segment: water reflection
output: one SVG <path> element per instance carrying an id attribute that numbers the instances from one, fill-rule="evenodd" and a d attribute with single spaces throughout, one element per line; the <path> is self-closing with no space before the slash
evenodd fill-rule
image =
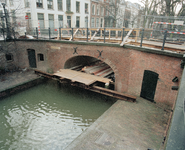
<path id="1" fill-rule="evenodd" d="M 56 82 L 50 81 L 49 82 L 35 87 L 0 101 L 0 127 L 1 131 L 0 144 L 0 149 L 28 149 L 26 150 L 33 149 L 45 150 L 58 149 L 63 149 L 70 143 L 88 127 L 105 111 L 113 104 L 113 101 L 109 100 L 105 102 L 105 97 L 101 95 L 90 92 L 82 89 L 70 87 L 65 86 L 65 87 L 58 88 Z"/>

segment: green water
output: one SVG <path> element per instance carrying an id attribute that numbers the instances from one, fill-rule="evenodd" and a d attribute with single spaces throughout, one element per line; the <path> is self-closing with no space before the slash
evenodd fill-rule
<path id="1" fill-rule="evenodd" d="M 0 149 L 23 150 L 59 150 L 63 149 L 67 146 L 78 136 L 86 129 L 101 115 L 114 103 L 114 101 L 104 96 L 88 91 L 78 88 L 68 86 L 58 87 L 57 82 L 53 81 L 49 81 L 49 82 L 39 85 L 12 96 L 11 96 L 0 101 Z"/>

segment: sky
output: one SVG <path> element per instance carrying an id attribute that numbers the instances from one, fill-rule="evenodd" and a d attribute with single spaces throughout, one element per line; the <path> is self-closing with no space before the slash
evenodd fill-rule
<path id="1" fill-rule="evenodd" d="M 140 2 L 138 1 L 140 0 L 127 0 L 125 1 L 129 1 L 133 3 L 137 3 L 141 5 L 142 6 L 144 5 Z"/>

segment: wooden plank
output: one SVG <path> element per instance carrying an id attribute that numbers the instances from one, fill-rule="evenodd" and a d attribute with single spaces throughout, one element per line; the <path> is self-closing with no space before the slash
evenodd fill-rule
<path id="1" fill-rule="evenodd" d="M 101 77 L 88 74 L 72 70 L 68 69 L 60 69 L 60 72 L 54 73 L 54 75 L 60 77 L 72 80 L 73 81 L 79 82 L 84 84 L 86 85 L 90 85 L 90 83 L 93 83 L 97 81 L 105 83 L 109 83 L 112 82 L 111 79 L 109 79 Z"/>
<path id="2" fill-rule="evenodd" d="M 118 92 L 113 90 L 108 89 L 96 86 L 94 86 L 89 89 L 89 90 L 99 93 L 110 96 L 115 98 L 119 98 L 117 99 L 133 102 L 135 102 L 137 97 L 127 94 Z"/>
<path id="3" fill-rule="evenodd" d="M 138 41 L 138 37 L 139 37 L 140 30 L 136 30 L 136 34 L 135 41 L 136 43 Z"/>
<path id="4" fill-rule="evenodd" d="M 94 40 L 93 39 L 96 35 L 99 30 L 99 27 L 95 32 L 93 36 L 92 36 L 90 40 Z"/>
<path id="5" fill-rule="evenodd" d="M 74 38 L 79 29 L 77 28 L 73 35 L 73 39 Z M 70 42 L 72 39 L 72 34 L 71 37 L 69 40 Z"/>
<path id="6" fill-rule="evenodd" d="M 111 32 L 110 28 L 109 31 L 109 39 L 110 41 Z"/>
<path id="7" fill-rule="evenodd" d="M 126 37 L 125 37 L 123 41 L 120 45 L 121 46 L 123 46 L 130 35 L 133 30 L 133 27 L 128 33 Z"/>

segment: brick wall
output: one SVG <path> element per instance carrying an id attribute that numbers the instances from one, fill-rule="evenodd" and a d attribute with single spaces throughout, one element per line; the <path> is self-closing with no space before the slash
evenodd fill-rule
<path id="1" fill-rule="evenodd" d="M 100 59 L 109 65 L 113 70 L 115 74 L 116 81 L 115 82 L 115 89 L 120 92 L 124 92 L 132 94 L 138 96 L 140 96 L 144 70 L 148 70 L 153 71 L 159 74 L 159 79 L 157 85 L 155 96 L 154 100 L 158 103 L 163 103 L 172 106 L 175 100 L 177 95 L 177 91 L 172 90 L 171 87 L 175 85 L 179 85 L 179 82 L 175 83 L 171 81 L 176 75 L 180 80 L 182 72 L 182 69 L 180 68 L 181 58 L 164 55 L 144 52 L 136 50 L 121 47 L 107 46 L 88 45 L 57 42 L 34 42 L 32 41 L 28 42 L 18 41 L 19 53 L 19 65 L 29 67 L 27 49 L 33 49 L 36 51 L 36 55 L 39 53 L 43 53 L 46 59 L 42 62 L 37 62 L 37 69 L 48 72 L 49 71 L 55 72 L 60 69 L 64 68 L 66 61 L 73 57 L 80 56 L 89 56 Z M 96 50 L 103 51 L 101 57 L 99 56 L 99 52 Z M 74 50 L 77 46 L 77 53 L 79 54 L 74 54 Z"/>

